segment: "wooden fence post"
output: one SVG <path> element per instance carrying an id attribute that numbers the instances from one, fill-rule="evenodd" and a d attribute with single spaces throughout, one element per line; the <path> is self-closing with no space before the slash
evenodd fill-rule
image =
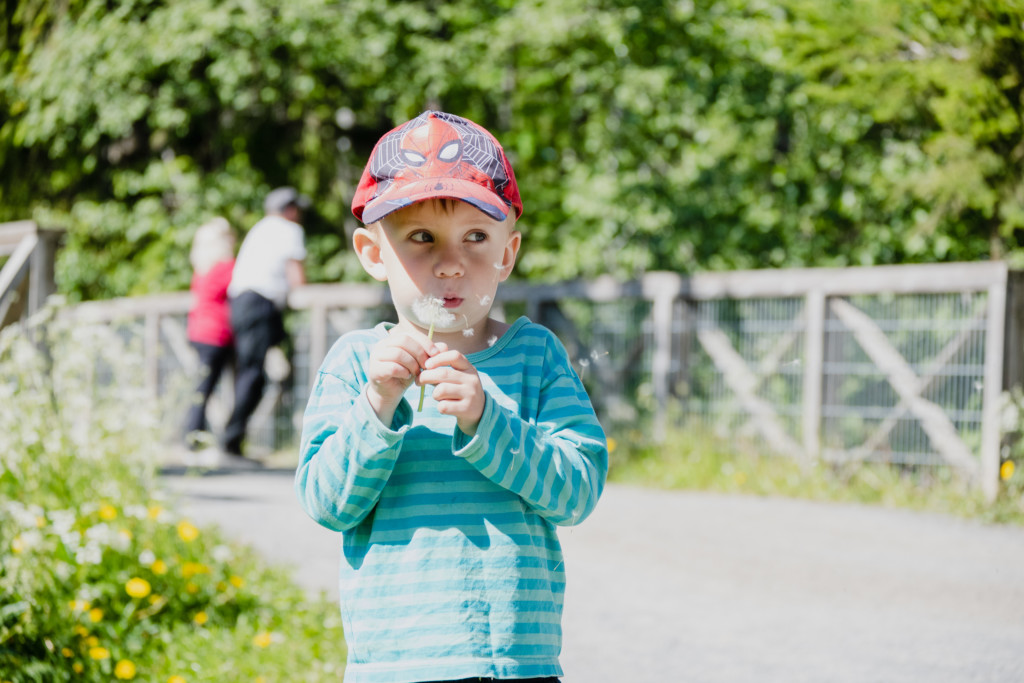
<path id="1" fill-rule="evenodd" d="M 826 309 L 826 298 L 822 290 L 815 288 L 806 293 L 804 307 L 805 332 L 804 349 L 802 421 L 803 449 L 806 462 L 810 462 L 819 458 L 821 450 L 820 430 L 822 413 L 824 358 L 824 329 Z"/>
<path id="2" fill-rule="evenodd" d="M 667 416 L 668 404 L 671 388 L 672 334 L 674 309 L 681 287 L 681 278 L 676 274 L 659 272 L 646 274 L 643 284 L 644 294 L 652 300 L 653 351 L 651 363 L 651 378 L 655 404 L 653 435 L 656 442 L 663 442 L 667 435 Z"/>
<path id="3" fill-rule="evenodd" d="M 988 308 L 984 368 L 981 440 L 981 464 L 980 471 L 982 492 L 988 501 L 993 501 L 998 494 L 999 484 L 1001 428 L 999 411 L 1003 382 L 1003 372 L 1005 320 L 1007 313 L 1007 302 L 1008 272 L 1005 264 L 999 264 L 1002 269 L 1002 281 L 991 285 L 987 288 Z"/>

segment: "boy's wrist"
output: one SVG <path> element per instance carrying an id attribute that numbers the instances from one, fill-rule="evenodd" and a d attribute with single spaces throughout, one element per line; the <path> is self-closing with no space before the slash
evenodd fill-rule
<path id="1" fill-rule="evenodd" d="M 394 419 L 395 412 L 403 397 L 399 396 L 397 401 L 388 399 L 375 390 L 372 385 L 368 385 L 365 394 L 368 402 L 371 408 L 383 425 L 390 427 Z"/>

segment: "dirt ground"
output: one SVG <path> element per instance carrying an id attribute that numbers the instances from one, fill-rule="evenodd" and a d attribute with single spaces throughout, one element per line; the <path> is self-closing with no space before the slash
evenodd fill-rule
<path id="1" fill-rule="evenodd" d="M 869 507 L 609 486 L 595 513 L 580 526 L 560 530 L 568 571 L 562 660 L 565 683 L 702 682 L 992 682 L 1024 682 L 1024 529 L 983 525 L 948 517 Z M 254 546 L 274 562 L 291 567 L 301 585 L 331 601 L 337 597 L 338 537 L 307 519 L 293 496 L 291 471 L 230 472 L 206 477 L 165 476 L 164 480 L 196 521 L 217 524 L 227 533 Z"/>

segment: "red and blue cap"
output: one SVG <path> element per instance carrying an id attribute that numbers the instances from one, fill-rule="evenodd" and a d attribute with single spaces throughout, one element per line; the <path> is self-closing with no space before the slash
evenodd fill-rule
<path id="1" fill-rule="evenodd" d="M 374 147 L 353 198 L 352 211 L 356 218 L 367 224 L 375 223 L 395 211 L 428 199 L 449 198 L 466 202 L 496 220 L 504 220 L 510 210 L 515 210 L 517 218 L 522 214 L 522 204 L 512 167 L 500 144 L 486 129 L 464 118 L 443 112 L 427 111 L 384 135 Z"/>

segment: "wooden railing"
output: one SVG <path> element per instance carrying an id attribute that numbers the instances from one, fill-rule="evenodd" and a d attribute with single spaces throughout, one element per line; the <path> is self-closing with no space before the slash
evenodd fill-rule
<path id="1" fill-rule="evenodd" d="M 1017 277 L 1001 262 L 861 268 L 774 270 L 695 274 L 651 273 L 629 283 L 607 278 L 542 285 L 506 282 L 499 290 L 495 309 L 500 316 L 524 315 L 553 329 L 563 339 L 606 424 L 638 424 L 647 415 L 653 436 L 663 438 L 677 415 L 705 420 L 728 434 L 749 434 L 777 452 L 800 458 L 839 461 L 874 459 L 905 465 L 947 465 L 980 483 L 988 496 L 996 495 L 1000 458 L 999 401 L 1003 387 L 1021 383 L 1021 303 Z M 297 338 L 292 412 L 301 412 L 309 386 L 330 344 L 344 332 L 370 324 L 390 308 L 387 287 L 375 284 L 308 285 L 293 292 L 289 300 Z M 147 382 L 158 387 L 169 347 L 179 356 L 189 353 L 182 322 L 191 300 L 187 292 L 82 304 L 73 312 L 82 323 L 136 319 L 148 360 Z M 179 358 L 175 366 L 186 370 L 190 364 Z"/>
<path id="2" fill-rule="evenodd" d="M 40 229 L 32 220 L 0 224 L 0 257 L 7 257 L 0 269 L 0 329 L 39 310 L 54 291 L 54 260 L 61 231 Z"/>

